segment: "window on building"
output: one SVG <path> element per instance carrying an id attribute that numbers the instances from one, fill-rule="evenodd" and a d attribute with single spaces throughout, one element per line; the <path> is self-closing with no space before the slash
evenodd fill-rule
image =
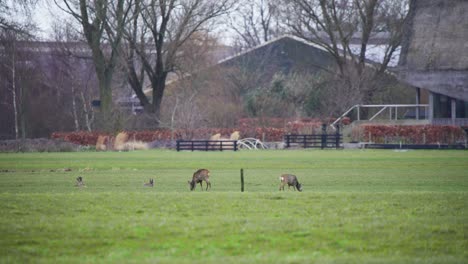
<path id="1" fill-rule="evenodd" d="M 447 96 L 439 94 L 434 94 L 433 98 L 434 102 L 434 118 L 451 118 L 451 99 Z"/>
<path id="2" fill-rule="evenodd" d="M 456 100 L 456 118 L 468 118 L 468 102 L 460 100 Z"/>

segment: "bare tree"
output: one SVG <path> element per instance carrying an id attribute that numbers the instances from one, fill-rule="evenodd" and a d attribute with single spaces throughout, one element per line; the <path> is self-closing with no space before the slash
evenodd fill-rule
<path id="1" fill-rule="evenodd" d="M 4 53 L 2 61 L 3 66 L 6 70 L 6 74 L 10 76 L 4 79 L 6 80 L 6 88 L 11 94 L 11 104 L 13 107 L 14 123 L 15 139 L 19 139 L 19 120 L 18 101 L 16 81 L 17 57 L 17 41 L 14 32 L 8 30 L 4 30 L 1 40 Z M 9 54 L 9 56 L 6 55 Z"/>
<path id="2" fill-rule="evenodd" d="M 0 29 L 5 30 L 14 31 L 19 34 L 23 34 L 30 35 L 30 32 L 26 29 L 29 29 L 34 26 L 30 21 L 26 21 L 22 22 L 14 19 L 17 15 L 25 16 L 29 15 L 31 10 L 36 4 L 39 0 L 0 0 Z"/>
<path id="3" fill-rule="evenodd" d="M 270 0 L 258 0 L 252 1 L 248 0 L 244 0 L 239 2 L 237 6 L 230 16 L 229 27 L 236 33 L 235 44 L 242 50 L 254 47 L 268 41 L 282 33 L 282 29 L 278 19 L 279 9 L 276 1 Z"/>
<path id="4" fill-rule="evenodd" d="M 142 71 L 137 71 L 135 66 L 129 65 L 130 75 L 129 83 L 146 111 L 154 115 L 156 125 L 161 121 L 161 105 L 164 94 L 169 73 L 174 72 L 178 67 L 179 58 L 184 55 L 180 53 L 181 48 L 190 37 L 197 32 L 208 30 L 215 18 L 227 12 L 231 5 L 231 0 L 214 1 L 210 0 L 191 0 L 187 1 L 177 0 L 140 0 L 135 2 L 133 21 L 127 29 L 126 36 L 129 46 L 134 52 L 130 52 L 129 60 L 133 63 L 136 57 L 149 80 L 152 92 L 151 102 L 144 95 L 143 90 Z"/>
<path id="5" fill-rule="evenodd" d="M 17 45 L 18 41 L 32 38 L 31 30 L 34 29 L 35 25 L 27 21 L 18 21 L 13 18 L 20 16 L 27 16 L 30 12 L 37 2 L 37 0 L 18 0 L 14 1 L 2 0 L 0 3 L 0 40 L 3 51 L 0 62 L 2 67 L 6 69 L 8 77 L 4 80 L 10 80 L 8 85 L 6 83 L 7 89 L 11 94 L 11 103 L 13 108 L 14 122 L 15 138 L 19 139 L 19 134 L 21 131 L 24 138 L 26 132 L 19 129 L 19 123 L 24 122 L 20 117 L 23 108 L 20 100 L 22 96 L 22 86 L 18 87 L 18 78 L 24 76 L 19 76 L 17 72 L 18 54 Z M 22 127 L 26 127 L 23 123 Z"/>
<path id="6" fill-rule="evenodd" d="M 100 98 L 101 102 L 101 110 L 105 118 L 110 114 L 112 103 L 112 82 L 118 58 L 118 53 L 123 35 L 123 30 L 128 18 L 129 11 L 133 4 L 133 0 L 118 0 L 114 1 L 110 0 L 54 0 L 57 5 L 74 18 L 81 24 L 86 41 L 92 52 L 92 56 L 99 85 Z"/>
<path id="7" fill-rule="evenodd" d="M 211 77 L 213 76 L 213 71 L 207 70 L 210 66 L 214 64 L 216 55 L 212 52 L 219 48 L 217 40 L 209 34 L 201 32 L 197 32 L 190 37 L 180 48 L 179 52 L 181 55 L 178 59 L 175 71 L 177 78 L 173 81 L 168 83 L 168 92 L 162 105 L 162 109 L 172 109 L 172 111 L 164 111 L 161 117 L 161 126 L 167 126 L 172 129 L 181 128 L 186 130 L 190 130 L 206 126 L 209 115 L 212 109 L 213 101 L 217 101 L 218 98 L 213 98 L 215 95 L 211 93 L 210 86 Z M 209 93 L 209 98 L 204 97 Z"/>
<path id="8" fill-rule="evenodd" d="M 91 132 L 94 115 L 94 111 L 91 111 L 91 98 L 96 94 L 97 88 L 95 75 L 95 71 L 88 66 L 93 65 L 92 57 L 87 50 L 83 50 L 81 47 L 86 44 L 81 33 L 74 28 L 69 21 L 59 21 L 54 26 L 54 37 L 56 41 L 54 45 L 50 47 L 53 58 L 49 63 L 49 68 L 53 69 L 54 74 L 45 74 L 44 77 L 51 89 L 55 89 L 57 96 L 57 100 L 71 100 L 71 108 L 64 109 L 63 113 L 70 112 L 71 117 L 73 118 L 75 130 L 78 131 L 84 128 Z M 60 94 L 67 94 L 67 96 L 60 96 Z"/>
<path id="9" fill-rule="evenodd" d="M 400 45 L 402 37 L 402 27 L 408 11 L 408 1 L 392 0 L 285 0 L 287 10 L 284 14 L 284 20 L 294 34 L 304 39 L 319 45 L 328 51 L 335 59 L 338 75 L 346 86 L 355 88 L 353 92 L 362 94 L 361 103 L 369 102 L 374 94 L 379 88 L 377 84 L 379 79 L 386 71 L 395 52 Z M 385 45 L 383 52 L 383 58 L 381 62 L 371 67 L 367 66 L 369 49 L 371 45 L 371 40 L 385 38 L 384 42 L 378 44 Z M 356 49 L 355 41 L 359 41 Z"/>

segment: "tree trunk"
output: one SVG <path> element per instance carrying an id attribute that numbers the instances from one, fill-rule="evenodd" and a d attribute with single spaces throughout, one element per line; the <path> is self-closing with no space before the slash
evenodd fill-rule
<path id="1" fill-rule="evenodd" d="M 25 91 L 23 88 L 23 86 L 20 86 L 20 118 L 21 134 L 21 138 L 24 140 L 26 137 L 26 98 Z"/>
<path id="2" fill-rule="evenodd" d="M 75 131 L 79 131 L 80 130 L 79 125 L 78 117 L 77 113 L 76 100 L 75 92 L 73 80 L 72 81 L 71 85 L 72 97 L 72 112 L 74 120 L 75 127 Z"/>
<path id="3" fill-rule="evenodd" d="M 11 88 L 12 93 L 12 97 L 14 113 L 15 132 L 15 139 L 18 139 L 19 137 L 19 128 L 17 102 L 16 90 L 15 77 L 15 67 L 13 64 L 12 71 L 12 79 L 13 77 L 12 86 L 12 90 Z"/>
<path id="4" fill-rule="evenodd" d="M 86 100 L 83 92 L 81 92 L 81 96 L 83 104 L 83 110 L 85 114 L 85 121 L 87 129 L 90 133 L 92 130 L 92 129 L 91 125 L 93 121 L 94 117 L 94 114 L 91 110 L 91 118 L 90 115 L 87 104 L 87 100 Z"/>
<path id="5" fill-rule="evenodd" d="M 154 117 L 156 121 L 156 124 L 158 127 L 161 121 L 161 105 L 164 92 L 167 73 L 162 73 L 162 74 L 155 77 L 152 83 L 153 93 L 152 100 L 152 107 L 151 111 L 154 115 Z"/>
<path id="6" fill-rule="evenodd" d="M 145 112 L 151 112 L 151 105 L 147 97 L 144 93 L 143 88 L 143 79 L 138 78 L 138 76 L 135 69 L 131 63 L 128 63 L 128 76 L 127 80 L 138 99 L 139 99 L 140 103 L 143 107 Z"/>
<path id="7" fill-rule="evenodd" d="M 112 90 L 111 88 L 113 71 L 109 70 L 103 70 L 97 69 L 98 74 L 97 74 L 99 85 L 100 103 L 100 107 L 101 113 L 105 119 L 109 118 L 112 108 Z"/>

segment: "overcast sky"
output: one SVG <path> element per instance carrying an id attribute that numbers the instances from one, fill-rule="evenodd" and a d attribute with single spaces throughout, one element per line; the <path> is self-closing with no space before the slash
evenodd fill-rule
<path id="1" fill-rule="evenodd" d="M 53 0 L 44 0 L 39 2 L 37 7 L 32 10 L 32 18 L 39 28 L 40 32 L 38 32 L 39 38 L 43 40 L 52 39 L 53 37 L 53 23 L 65 17 L 64 12 L 55 5 Z"/>
<path id="2" fill-rule="evenodd" d="M 51 40 L 54 38 L 53 33 L 53 24 L 65 19 L 68 15 L 64 11 L 57 7 L 53 0 L 40 0 L 38 4 L 31 12 L 32 19 L 36 23 L 39 28 L 40 32 L 37 32 L 37 37 L 41 40 Z M 227 44 L 232 43 L 232 33 L 228 33 L 227 34 L 228 30 L 224 29 L 225 30 L 220 30 L 219 39 L 222 43 Z M 17 18 L 20 19 L 20 17 Z"/>

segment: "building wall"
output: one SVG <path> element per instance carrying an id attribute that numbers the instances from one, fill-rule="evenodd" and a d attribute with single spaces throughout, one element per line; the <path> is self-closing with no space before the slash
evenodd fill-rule
<path id="1" fill-rule="evenodd" d="M 410 11 L 403 41 L 400 62 L 400 77 L 411 85 L 427 89 L 432 92 L 463 100 L 468 102 L 468 0 L 411 0 Z"/>
<path id="2" fill-rule="evenodd" d="M 468 1 L 464 0 L 413 0 L 412 3 L 410 18 L 412 24 L 407 35 L 405 51 L 407 53 L 402 62 L 405 66 L 414 70 L 468 70 Z"/>

